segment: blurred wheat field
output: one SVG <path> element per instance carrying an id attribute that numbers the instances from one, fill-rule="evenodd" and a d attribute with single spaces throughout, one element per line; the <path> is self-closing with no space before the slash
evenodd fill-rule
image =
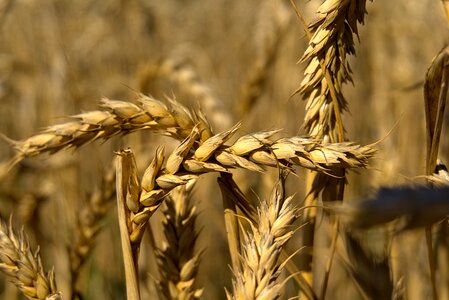
<path id="1" fill-rule="evenodd" d="M 427 144 L 439 134 L 429 137 L 429 119 L 442 120 L 440 141 L 435 142 L 439 161 L 448 163 L 447 116 L 444 112 L 445 63 L 433 80 L 428 71 L 434 57 L 445 47 L 449 36 L 443 1 L 392 1 L 334 0 L 316 1 L 134 0 L 22 1 L 0 0 L 0 133 L 5 136 L 0 142 L 0 216 L 4 222 L 0 228 L 0 299 L 251 299 L 443 299 L 449 299 L 449 248 L 444 187 L 448 181 L 443 167 L 432 176 L 437 160 L 429 158 Z M 347 101 L 347 111 L 342 111 L 343 135 L 339 141 L 337 104 L 328 86 L 337 86 L 337 100 Z M 330 41 L 313 44 L 322 25 L 320 18 L 328 19 Z M 321 116 L 306 126 L 313 107 L 307 103 L 315 98 L 327 102 L 320 107 Z M 436 100 L 424 100 L 424 83 L 437 89 Z M 352 75 L 334 72 L 339 59 L 352 70 Z M 315 53 L 299 61 L 312 47 L 345 51 Z M 314 87 L 303 73 L 312 70 L 316 58 Z M 296 2 L 299 13 L 311 26 L 305 29 L 291 2 Z M 443 115 L 426 114 L 425 101 L 433 108 Z M 321 66 L 317 58 L 331 61 L 335 62 Z M 324 73 L 337 80 L 328 85 Z M 6 164 L 14 157 L 18 158 L 13 168 Z M 361 8 L 359 15 L 348 7 Z M 352 39 L 356 56 L 351 54 Z"/>

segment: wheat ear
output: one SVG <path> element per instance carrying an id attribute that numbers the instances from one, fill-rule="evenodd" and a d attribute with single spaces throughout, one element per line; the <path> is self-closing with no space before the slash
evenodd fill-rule
<path id="1" fill-rule="evenodd" d="M 241 87 L 237 109 L 240 117 L 247 115 L 261 97 L 263 93 L 272 68 L 276 60 L 279 50 L 279 45 L 286 34 L 291 18 L 290 13 L 284 3 L 280 2 L 266 1 L 261 6 L 261 12 L 262 25 L 257 27 L 262 35 L 262 40 L 259 46 L 260 50 L 257 51 L 255 60 L 250 67 L 245 79 Z M 263 26 L 266 22 L 269 26 Z"/>
<path id="2" fill-rule="evenodd" d="M 66 123 L 50 126 L 40 133 L 22 141 L 10 141 L 18 152 L 15 161 L 19 161 L 23 158 L 47 153 L 52 154 L 68 148 L 77 148 L 87 143 L 100 139 L 106 140 L 116 135 L 123 135 L 135 131 L 147 129 L 160 132 L 178 139 L 182 139 L 189 135 L 195 124 L 200 129 L 202 138 L 207 138 L 211 136 L 210 126 L 202 115 L 198 114 L 193 115 L 184 107 L 174 100 L 169 100 L 169 105 L 155 99 L 139 94 L 137 98 L 139 105 L 123 101 L 102 99 L 101 104 L 103 110 L 92 111 L 76 115 L 71 117 L 72 121 Z"/>
<path id="3" fill-rule="evenodd" d="M 194 288 L 200 261 L 200 254 L 195 252 L 195 247 L 198 235 L 195 225 L 197 216 L 197 207 L 190 203 L 190 193 L 195 181 L 191 181 L 187 185 L 176 188 L 166 200 L 163 212 L 163 228 L 165 240 L 161 247 L 156 250 L 157 263 L 160 275 L 159 286 L 163 297 L 168 300 L 173 299 L 183 299 L 187 300 L 200 299 L 203 290 Z"/>
<path id="4" fill-rule="evenodd" d="M 344 129 L 341 120 L 341 112 L 347 108 L 347 103 L 342 93 L 342 86 L 345 82 L 352 81 L 350 69 L 347 62 L 347 55 L 355 54 L 354 41 L 354 35 L 358 35 L 357 23 L 363 23 L 366 10 L 366 1 L 327 0 L 318 8 L 316 18 L 309 24 L 310 36 L 309 45 L 300 61 L 307 61 L 308 64 L 305 71 L 305 76 L 297 92 L 301 93 L 304 99 L 308 99 L 304 124 L 310 135 L 321 139 L 328 135 L 331 142 L 343 141 Z"/>
<path id="5" fill-rule="evenodd" d="M 77 284 L 79 273 L 86 259 L 92 251 L 95 239 L 101 228 L 100 223 L 110 209 L 115 197 L 115 170 L 111 168 L 111 171 L 106 172 L 102 179 L 101 183 L 94 191 L 90 197 L 86 206 L 82 208 L 77 217 L 77 225 L 74 231 L 74 243 L 69 245 L 68 246 L 70 261 L 71 286 L 72 290 L 72 298 L 80 294 L 76 286 Z"/>
<path id="6" fill-rule="evenodd" d="M 18 234 L 13 231 L 11 224 L 8 226 L 0 219 L 0 270 L 5 273 L 11 282 L 15 284 L 28 299 L 38 300 L 51 299 L 63 299 L 56 287 L 54 271 L 52 270 L 45 274 L 38 248 L 34 253 L 30 247 L 27 236 L 24 234 L 23 230 Z"/>
<path id="7" fill-rule="evenodd" d="M 293 197 L 285 197 L 284 192 L 285 174 L 283 174 L 276 185 L 269 200 L 260 202 L 256 224 L 251 223 L 251 228 L 250 232 L 243 231 L 243 235 L 241 261 L 239 268 L 233 270 L 234 275 L 233 286 L 233 294 L 227 293 L 228 299 L 278 299 L 282 288 L 284 284 L 277 281 L 285 264 L 280 262 L 279 259 L 283 248 L 295 231 L 292 226 L 297 217 L 298 210 L 294 205 L 292 201 Z"/>
<path id="8" fill-rule="evenodd" d="M 348 81 L 352 81 L 351 72 L 347 60 L 347 55 L 355 53 L 353 35 L 358 35 L 357 23 L 363 23 L 365 12 L 366 1 L 327 0 L 318 8 L 316 19 L 305 29 L 309 39 L 309 45 L 300 61 L 307 62 L 304 78 L 296 93 L 300 93 L 307 102 L 304 126 L 310 135 L 318 139 L 331 142 L 343 142 L 345 132 L 342 120 L 342 113 L 347 107 L 347 103 L 342 93 L 342 85 Z M 345 169 L 334 169 L 332 173 L 333 177 L 324 176 L 313 172 L 308 175 L 307 183 L 309 192 L 305 202 L 306 205 L 312 205 L 316 203 L 320 193 L 322 193 L 323 201 L 339 200 L 343 199 L 345 180 Z M 309 225 L 304 232 L 304 245 L 313 248 L 315 229 L 315 210 L 310 210 L 305 216 Z M 312 282 L 312 256 L 304 256 L 303 268 L 310 273 L 310 282 Z M 332 264 L 338 230 L 338 221 L 335 227 L 330 259 L 328 263 L 329 269 Z M 328 278 L 330 270 L 327 270 L 323 282 L 322 297 L 325 296 Z M 298 10 L 296 11 L 303 21 Z"/>

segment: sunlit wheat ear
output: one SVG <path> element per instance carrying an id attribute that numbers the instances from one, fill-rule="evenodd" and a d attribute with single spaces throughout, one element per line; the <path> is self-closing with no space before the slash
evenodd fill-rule
<path id="1" fill-rule="evenodd" d="M 93 249 L 96 237 L 101 229 L 101 222 L 107 214 L 112 208 L 116 194 L 115 193 L 115 170 L 111 169 L 105 173 L 100 184 L 89 197 L 88 202 L 80 211 L 77 217 L 76 227 L 74 229 L 74 235 L 75 235 L 73 244 L 69 244 L 68 248 L 70 260 L 71 286 L 73 294 L 79 295 L 80 293 L 76 286 L 81 269 L 86 259 L 91 253 Z"/>
<path id="2" fill-rule="evenodd" d="M 277 280 L 282 271 L 286 262 L 279 261 L 280 255 L 284 246 L 292 236 L 294 232 L 293 224 L 297 217 L 298 211 L 297 207 L 293 203 L 293 197 L 284 197 L 284 185 L 285 175 L 283 175 L 275 187 L 269 200 L 261 202 L 258 212 L 257 224 L 251 224 L 251 230 L 248 232 L 243 231 L 243 235 L 241 259 L 241 264 L 237 269 L 233 269 L 233 293 L 227 292 L 228 299 L 279 299 L 284 283 Z"/>
<path id="3" fill-rule="evenodd" d="M 63 299 L 56 287 L 55 276 L 53 270 L 46 273 L 43 268 L 38 248 L 34 253 L 29 244 L 27 237 L 22 230 L 18 235 L 14 232 L 11 225 L 7 225 L 0 219 L 0 270 L 5 273 L 8 279 L 17 286 L 24 295 L 29 299 L 43 300 L 46 299 Z"/>
<path id="4" fill-rule="evenodd" d="M 164 298 L 167 299 L 183 299 L 188 300 L 201 298 L 202 293 L 202 289 L 195 288 L 196 278 L 200 262 L 200 253 L 195 248 L 198 235 L 198 230 L 196 229 L 197 207 L 191 203 L 190 193 L 195 181 L 191 181 L 190 183 L 184 186 L 176 188 L 166 200 L 164 209 L 162 210 L 163 216 L 163 228 L 165 240 L 160 248 L 156 250 L 156 256 L 159 272 L 161 277 L 158 285 Z"/>
<path id="5" fill-rule="evenodd" d="M 366 1 L 327 0 L 318 8 L 316 18 L 308 26 L 311 35 L 308 47 L 301 60 L 308 63 L 305 71 L 304 78 L 297 92 L 301 93 L 303 97 L 307 102 L 304 126 L 310 135 L 321 139 L 328 135 L 331 142 L 343 141 L 344 128 L 341 119 L 341 112 L 347 108 L 347 103 L 342 93 L 342 86 L 345 82 L 352 81 L 351 72 L 347 60 L 347 55 L 355 54 L 354 35 L 358 35 L 357 23 L 363 23 L 366 11 L 365 9 Z"/>
<path id="6" fill-rule="evenodd" d="M 328 142 L 345 142 L 345 130 L 342 119 L 343 111 L 347 109 L 347 102 L 342 92 L 342 88 L 345 83 L 352 80 L 347 55 L 355 54 L 354 36 L 358 35 L 357 25 L 364 22 L 366 1 L 325 0 L 318 9 L 314 19 L 305 30 L 309 39 L 309 44 L 300 61 L 307 62 L 303 80 L 295 93 L 300 93 L 306 102 L 306 113 L 303 126 L 310 136 Z M 335 169 L 329 173 L 333 176 L 323 176 L 323 174 L 309 173 L 307 181 L 307 196 L 304 205 L 315 205 L 319 200 L 320 192 L 322 201 L 342 200 L 344 195 L 344 188 L 346 181 L 346 174 L 345 169 Z M 310 209 L 304 217 L 304 221 L 310 225 L 304 229 L 303 245 L 313 249 L 315 236 L 315 221 L 316 209 Z M 321 298 L 325 297 L 327 285 L 338 233 L 338 225 L 334 225 L 333 241 L 331 248 L 331 254 L 327 263 L 330 269 L 326 271 L 321 290 Z M 312 255 L 303 256 L 302 269 L 306 271 L 308 280 L 312 284 Z M 292 1 L 298 16 L 302 17 Z"/>
<path id="7" fill-rule="evenodd" d="M 139 94 L 137 99 L 139 106 L 129 102 L 105 99 L 101 100 L 101 106 L 104 110 L 91 111 L 70 117 L 72 121 L 66 123 L 50 126 L 40 133 L 22 141 L 15 142 L 11 141 L 17 152 L 17 160 L 26 157 L 34 156 L 46 153 L 52 154 L 68 148 L 76 148 L 93 141 L 100 139 L 106 140 L 116 135 L 121 135 L 140 130 L 146 129 L 160 132 L 180 140 L 188 136 L 195 125 L 199 128 L 201 137 L 205 139 L 211 136 L 210 127 L 204 117 L 188 110 L 176 101 L 171 101 L 167 104 L 147 96 Z"/>
<path id="8" fill-rule="evenodd" d="M 140 185 L 139 202 L 134 204 L 130 209 L 133 213 L 131 219 L 137 231 L 130 236 L 140 237 L 145 224 L 161 204 L 170 191 L 176 187 L 187 184 L 190 180 L 197 179 L 201 174 L 213 172 L 227 172 L 234 168 L 240 168 L 252 171 L 263 171 L 264 166 L 280 166 L 295 165 L 325 172 L 329 169 L 338 168 L 354 168 L 366 166 L 369 158 L 376 152 L 369 146 L 360 146 L 350 143 L 345 143 L 322 145 L 311 139 L 298 137 L 279 139 L 268 139 L 276 132 L 259 132 L 244 136 L 229 146 L 225 144 L 238 127 L 238 123 L 233 129 L 214 135 L 199 145 L 191 141 L 198 138 L 194 128 L 192 132 L 174 151 L 166 160 L 161 149 L 145 172 Z"/>

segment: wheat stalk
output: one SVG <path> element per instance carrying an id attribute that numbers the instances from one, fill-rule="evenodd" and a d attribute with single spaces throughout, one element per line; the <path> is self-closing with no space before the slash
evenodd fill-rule
<path id="1" fill-rule="evenodd" d="M 31 249 L 27 237 L 22 231 L 17 235 L 13 230 L 11 224 L 8 226 L 0 219 L 0 270 L 5 273 L 11 282 L 15 284 L 28 299 L 42 300 L 47 299 L 63 299 L 56 287 L 55 276 L 53 270 L 45 274 L 38 249 L 34 252 Z"/>
<path id="2" fill-rule="evenodd" d="M 243 231 L 241 262 L 238 268 L 233 268 L 234 277 L 233 284 L 233 294 L 227 293 L 228 299 L 279 299 L 283 284 L 276 281 L 281 273 L 285 263 L 281 263 L 279 259 L 284 246 L 294 233 L 292 226 L 297 217 L 297 210 L 293 203 L 293 197 L 284 197 L 284 186 L 286 175 L 283 174 L 276 185 L 269 200 L 260 202 L 256 224 L 250 223 L 252 231 L 248 232 Z"/>
<path id="3" fill-rule="evenodd" d="M 191 181 L 186 185 L 175 189 L 165 201 L 165 206 L 163 210 L 163 227 L 165 240 L 161 247 L 155 251 L 160 276 L 159 287 L 165 300 L 166 299 L 199 299 L 202 293 L 202 289 L 195 289 L 194 287 L 200 261 L 200 255 L 194 251 L 198 233 L 195 227 L 197 212 L 197 207 L 190 203 L 190 193 L 195 181 Z"/>
<path id="4" fill-rule="evenodd" d="M 446 104 L 449 94 L 448 90 L 449 86 L 449 69 L 447 65 L 449 58 L 449 52 L 447 47 L 441 50 L 433 60 L 426 74 L 426 79 L 424 87 L 424 93 L 426 120 L 426 136 L 427 140 L 426 163 L 426 175 L 432 175 L 435 171 L 436 167 L 444 114 Z M 439 299 L 436 284 L 436 269 L 435 260 L 433 256 L 433 246 L 432 227 L 425 228 L 431 283 L 433 295 L 433 299 Z"/>

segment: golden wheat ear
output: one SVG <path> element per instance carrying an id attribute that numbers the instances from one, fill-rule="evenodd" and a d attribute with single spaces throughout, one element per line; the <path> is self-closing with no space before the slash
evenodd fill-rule
<path id="1" fill-rule="evenodd" d="M 39 247 L 34 251 L 31 249 L 28 238 L 22 229 L 18 234 L 12 229 L 12 222 L 10 217 L 9 226 L 2 220 L 0 220 L 0 269 L 7 277 L 28 299 L 38 300 L 53 299 L 62 299 L 61 295 L 57 290 L 54 271 L 52 270 L 47 273 L 45 273 L 39 251 Z"/>

